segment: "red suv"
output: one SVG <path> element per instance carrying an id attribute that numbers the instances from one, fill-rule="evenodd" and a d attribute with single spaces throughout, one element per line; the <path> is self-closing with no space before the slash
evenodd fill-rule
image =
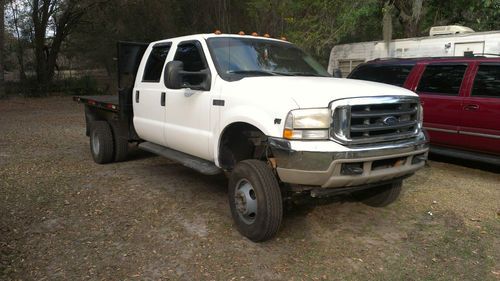
<path id="1" fill-rule="evenodd" d="M 457 157 L 485 161 L 500 165 L 500 58 L 464 57 L 450 57 L 448 58 L 425 58 L 374 60 L 360 65 L 352 71 L 348 78 L 366 80 L 390 84 L 407 88 L 419 94 L 424 110 L 424 126 L 430 136 L 432 152 Z"/>

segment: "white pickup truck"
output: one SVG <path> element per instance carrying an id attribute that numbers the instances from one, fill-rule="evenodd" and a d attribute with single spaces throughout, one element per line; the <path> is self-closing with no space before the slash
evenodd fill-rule
<path id="1" fill-rule="evenodd" d="M 271 238 L 278 232 L 283 214 L 283 202 L 295 194 L 322 197 L 348 193 L 369 205 L 378 207 L 387 205 L 398 198 L 403 180 L 425 165 L 428 151 L 428 141 L 422 129 L 422 109 L 417 95 L 402 88 L 371 82 L 332 78 L 320 64 L 293 44 L 285 41 L 255 36 L 216 34 L 204 34 L 169 39 L 148 44 L 122 43 L 118 45 L 119 92 L 118 96 L 78 96 L 73 99 L 85 104 L 87 134 L 90 138 L 90 148 L 94 161 L 101 164 L 126 160 L 129 144 L 137 144 L 139 148 L 174 160 L 206 175 L 225 173 L 229 179 L 229 203 L 236 226 L 240 233 L 253 241 L 263 241 Z"/>

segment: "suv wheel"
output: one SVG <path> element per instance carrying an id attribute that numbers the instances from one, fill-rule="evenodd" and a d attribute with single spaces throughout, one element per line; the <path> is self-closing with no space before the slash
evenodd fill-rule
<path id="1" fill-rule="evenodd" d="M 271 238 L 278 232 L 283 216 L 283 209 L 281 191 L 276 178 L 271 169 L 265 162 L 257 160 L 246 160 L 238 163 L 232 172 L 229 181 L 229 202 L 233 219 L 239 232 L 246 237 L 255 242 L 259 242 L 267 240 Z"/>
<path id="2" fill-rule="evenodd" d="M 353 196 L 357 199 L 361 201 L 365 204 L 374 207 L 383 207 L 387 206 L 392 203 L 398 199 L 402 189 L 402 182 L 400 179 L 399 181 L 369 189 L 354 193 Z"/>

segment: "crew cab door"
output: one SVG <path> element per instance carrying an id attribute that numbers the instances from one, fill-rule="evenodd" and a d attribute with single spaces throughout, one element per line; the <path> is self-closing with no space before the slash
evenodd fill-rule
<path id="1" fill-rule="evenodd" d="M 165 63 L 171 47 L 171 43 L 161 43 L 152 47 L 147 51 L 139 69 L 133 94 L 134 126 L 140 138 L 161 145 L 166 145 L 163 127 L 165 120 L 165 88 L 161 79 Z"/>
<path id="2" fill-rule="evenodd" d="M 472 150 L 489 153 L 500 154 L 500 62 L 495 63 L 475 63 L 471 76 L 468 82 L 468 94 L 464 99 L 461 114 L 462 118 L 460 132 L 464 139 L 463 146 Z"/>
<path id="3" fill-rule="evenodd" d="M 424 127 L 430 135 L 431 143 L 433 144 L 449 146 L 459 146 L 461 142 L 459 133 L 460 117 L 463 99 L 463 94 L 462 81 L 468 66 L 466 63 L 438 63 L 426 65 L 416 90 L 420 97 L 424 110 Z"/>
<path id="4" fill-rule="evenodd" d="M 208 160 L 212 161 L 214 157 L 210 152 L 209 145 L 212 137 L 211 124 L 211 119 L 215 119 L 212 103 L 215 93 L 214 87 L 209 91 L 194 90 L 185 88 L 181 89 L 170 89 L 166 88 L 166 110 L 165 137 L 169 147 L 176 150 Z M 205 54 L 203 47 L 201 42 L 196 40 L 180 42 L 175 50 L 174 60 L 183 62 L 185 71 L 200 71 L 206 69 L 210 69 Z M 190 84 L 197 84 L 197 81 L 186 81 Z"/>

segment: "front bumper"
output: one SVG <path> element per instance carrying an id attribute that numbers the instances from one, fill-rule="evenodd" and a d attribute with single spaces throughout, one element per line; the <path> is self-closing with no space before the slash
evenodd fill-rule
<path id="1" fill-rule="evenodd" d="M 276 160 L 277 172 L 281 180 L 286 183 L 309 186 L 318 186 L 324 188 L 330 188 L 354 186 L 358 186 L 382 182 L 410 175 L 425 165 L 429 148 L 428 139 L 422 131 L 417 137 L 397 142 L 392 142 L 388 144 L 381 144 L 358 146 L 345 146 L 333 141 L 293 141 L 277 138 L 269 138 L 270 147 Z M 358 173 L 353 173 L 347 167 L 357 167 Z"/>

